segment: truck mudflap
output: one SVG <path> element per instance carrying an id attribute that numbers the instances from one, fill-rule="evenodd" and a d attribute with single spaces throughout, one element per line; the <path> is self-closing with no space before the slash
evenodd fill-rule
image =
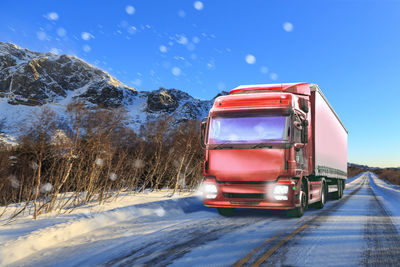
<path id="1" fill-rule="evenodd" d="M 213 178 L 208 178 L 203 184 L 203 202 L 205 206 L 212 207 L 237 208 L 269 209 L 292 209 L 299 206 L 299 201 L 298 196 L 296 197 L 297 188 L 296 187 L 296 182 L 289 179 L 281 179 L 276 182 L 272 182 L 264 184 L 233 184 L 219 183 Z"/>

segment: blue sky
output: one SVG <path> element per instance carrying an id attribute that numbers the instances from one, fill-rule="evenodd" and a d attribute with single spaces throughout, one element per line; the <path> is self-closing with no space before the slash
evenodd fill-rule
<path id="1" fill-rule="evenodd" d="M 400 68 L 400 1 L 369 0 L 349 1 L 300 1 L 266 0 L 228 1 L 224 0 L 184 1 L 149 0 L 111 1 L 21 1 L 2 0 L 0 12 L 0 41 L 11 42 L 34 51 L 49 51 L 77 56 L 108 72 L 126 84 L 141 90 L 153 90 L 161 87 L 182 89 L 197 98 L 210 99 L 221 90 L 229 90 L 241 84 L 295 82 L 300 81 L 313 82 L 319 85 L 349 131 L 349 161 L 377 166 L 400 166 L 400 113 L 398 107 Z"/>

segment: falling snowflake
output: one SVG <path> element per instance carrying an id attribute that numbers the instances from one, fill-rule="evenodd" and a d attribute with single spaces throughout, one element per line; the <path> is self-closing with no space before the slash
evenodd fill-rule
<path id="1" fill-rule="evenodd" d="M 218 90 L 221 91 L 226 89 L 226 85 L 222 82 L 219 82 L 217 85 Z"/>
<path id="2" fill-rule="evenodd" d="M 36 162 L 32 162 L 31 161 L 30 166 L 33 170 L 37 170 L 39 166 Z"/>
<path id="3" fill-rule="evenodd" d="M 197 10 L 202 10 L 204 7 L 203 3 L 200 1 L 195 1 L 194 4 L 194 8 Z"/>
<path id="4" fill-rule="evenodd" d="M 94 36 L 90 33 L 86 32 L 82 32 L 81 34 L 81 38 L 86 41 L 91 40 L 89 39 L 94 39 Z"/>
<path id="5" fill-rule="evenodd" d="M 133 80 L 135 81 L 131 81 L 132 84 L 136 86 L 141 86 L 142 82 L 142 80 L 138 79 Z"/>
<path id="6" fill-rule="evenodd" d="M 84 52 L 88 52 L 87 53 L 91 51 L 91 47 L 88 45 L 84 45 L 82 48 Z"/>
<path id="7" fill-rule="evenodd" d="M 184 45 L 186 45 L 188 42 L 187 36 L 186 38 L 184 35 L 181 35 L 177 41 L 177 43 Z"/>
<path id="8" fill-rule="evenodd" d="M 109 178 L 111 181 L 115 181 L 117 178 L 117 174 L 116 174 L 112 172 L 111 172 L 109 176 Z"/>
<path id="9" fill-rule="evenodd" d="M 50 192 L 53 188 L 52 184 L 48 183 L 43 184 L 40 188 L 40 192 L 42 193 L 45 193 Z"/>
<path id="10" fill-rule="evenodd" d="M 57 29 L 57 34 L 59 37 L 63 37 L 66 36 L 66 30 L 63 28 L 61 27 Z"/>
<path id="11" fill-rule="evenodd" d="M 159 49 L 162 53 L 166 53 L 167 51 L 167 47 L 165 45 L 161 45 L 159 48 Z"/>
<path id="12" fill-rule="evenodd" d="M 133 6 L 129 5 L 127 6 L 126 6 L 125 10 L 127 14 L 132 15 L 135 13 L 135 8 Z"/>
<path id="13" fill-rule="evenodd" d="M 38 39 L 42 41 L 46 40 L 47 38 L 47 34 L 43 31 L 39 31 L 38 33 L 37 31 L 37 35 L 36 33 Z"/>
<path id="14" fill-rule="evenodd" d="M 49 20 L 53 20 L 54 21 L 58 20 L 59 16 L 56 12 L 52 12 L 48 13 L 45 17 Z"/>
<path id="15" fill-rule="evenodd" d="M 250 54 L 249 54 L 247 55 L 246 55 L 245 59 L 248 64 L 254 64 L 256 61 L 256 59 L 254 55 Z"/>
<path id="16" fill-rule="evenodd" d="M 134 167 L 137 168 L 143 168 L 145 164 L 144 164 L 143 160 L 139 159 L 136 159 L 133 164 Z"/>
<path id="17" fill-rule="evenodd" d="M 95 164 L 99 166 L 103 166 L 104 164 L 104 160 L 100 158 L 96 158 L 95 163 Z"/>
<path id="18" fill-rule="evenodd" d="M 161 217 L 165 216 L 166 212 L 161 206 L 159 209 L 158 207 L 155 211 L 156 215 L 160 217 Z"/>
<path id="19" fill-rule="evenodd" d="M 134 26 L 129 26 L 127 29 L 128 33 L 132 35 L 136 33 L 137 32 L 137 28 Z"/>
<path id="20" fill-rule="evenodd" d="M 184 18 L 186 16 L 186 12 L 182 10 L 181 9 L 178 13 L 178 16 L 182 18 Z"/>
<path id="21" fill-rule="evenodd" d="M 52 48 L 49 50 L 51 51 L 49 52 L 57 55 L 61 53 L 61 50 L 56 48 Z"/>
<path id="22" fill-rule="evenodd" d="M 269 70 L 268 69 L 266 66 L 262 66 L 260 69 L 261 73 L 266 74 L 267 74 Z"/>
<path id="23" fill-rule="evenodd" d="M 192 38 L 193 43 L 197 44 L 198 43 L 200 42 L 200 38 L 196 36 Z"/>
<path id="24" fill-rule="evenodd" d="M 173 67 L 172 70 L 172 74 L 175 76 L 179 76 L 181 73 L 181 69 L 178 67 Z"/>
<path id="25" fill-rule="evenodd" d="M 17 179 L 15 175 L 12 175 L 8 177 L 8 179 L 10 182 L 12 187 L 15 188 L 19 188 L 20 184 L 19 180 Z"/>
<path id="26" fill-rule="evenodd" d="M 287 32 L 291 32 L 293 29 L 293 24 L 289 22 L 285 22 L 283 25 L 283 29 Z"/>
<path id="27" fill-rule="evenodd" d="M 270 76 L 271 80 L 275 80 L 274 81 L 278 79 L 278 75 L 275 73 L 271 73 Z"/>

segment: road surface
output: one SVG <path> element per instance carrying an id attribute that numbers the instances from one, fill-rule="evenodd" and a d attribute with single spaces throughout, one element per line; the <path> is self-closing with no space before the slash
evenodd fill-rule
<path id="1" fill-rule="evenodd" d="M 377 196 L 371 184 L 375 176 L 371 173 L 365 173 L 357 178 L 347 183 L 343 198 L 339 200 L 330 199 L 322 210 L 309 208 L 302 218 L 287 218 L 284 211 L 248 210 L 237 210 L 233 217 L 222 217 L 212 208 L 203 207 L 200 200 L 193 198 L 188 206 L 181 213 L 166 209 L 167 214 L 156 220 L 151 216 L 143 216 L 133 220 L 122 221 L 117 224 L 97 229 L 61 242 L 46 249 L 42 249 L 11 264 L 13 266 L 84 266 L 98 265 L 111 266 L 284 266 L 353 266 L 357 265 L 380 266 L 400 266 L 400 242 L 398 218 L 394 216 L 384 207 L 382 196 Z"/>

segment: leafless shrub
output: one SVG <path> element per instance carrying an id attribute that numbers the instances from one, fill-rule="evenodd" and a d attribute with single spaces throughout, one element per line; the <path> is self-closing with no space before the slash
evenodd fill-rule
<path id="1" fill-rule="evenodd" d="M 138 192 L 147 189 L 157 190 L 170 187 L 174 192 L 195 189 L 201 180 L 201 164 L 203 153 L 199 143 L 199 121 L 189 121 L 176 125 L 171 118 L 166 117 L 157 121 L 150 121 L 142 126 L 139 134 L 125 126 L 127 122 L 126 112 L 121 109 L 108 110 L 104 109 L 91 110 L 76 102 L 68 107 L 68 123 L 61 125 L 57 115 L 47 110 L 38 115 L 25 129 L 26 134 L 20 138 L 19 145 L 11 149 L 0 149 L 0 204 L 4 207 L 11 204 L 22 203 L 12 216 L 15 216 L 26 211 L 33 214 L 35 219 L 41 213 L 53 211 L 68 211 L 81 204 L 96 201 L 100 204 L 124 191 Z"/>

